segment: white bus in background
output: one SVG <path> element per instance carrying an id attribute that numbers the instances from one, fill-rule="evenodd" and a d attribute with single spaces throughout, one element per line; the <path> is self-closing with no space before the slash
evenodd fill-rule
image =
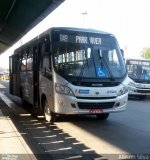
<path id="1" fill-rule="evenodd" d="M 96 115 L 99 119 L 103 120 L 107 119 L 110 113 L 124 111 L 126 108 L 128 97 L 128 87 L 126 86 L 127 76 L 127 72 L 121 52 L 116 38 L 111 34 L 95 30 L 72 28 L 63 28 L 51 28 L 29 42 L 15 50 L 14 54 L 10 58 L 10 93 L 21 98 L 23 102 L 29 102 L 35 109 L 39 109 L 44 113 L 46 121 L 54 121 L 59 114 L 83 114 Z"/>
<path id="2" fill-rule="evenodd" d="M 130 79 L 129 86 L 129 96 L 132 96 L 137 97 L 141 99 L 147 98 L 145 97 L 148 95 L 150 95 L 150 60 L 136 59 L 127 59 L 126 62 L 127 69 L 128 71 L 128 75 Z"/>

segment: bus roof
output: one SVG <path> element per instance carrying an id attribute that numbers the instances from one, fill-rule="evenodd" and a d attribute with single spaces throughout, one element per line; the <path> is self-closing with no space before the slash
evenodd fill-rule
<path id="1" fill-rule="evenodd" d="M 71 31 L 84 32 L 95 33 L 104 34 L 108 34 L 112 35 L 112 34 L 107 32 L 94 29 L 90 28 L 82 28 L 68 27 L 53 27 L 49 29 L 56 30 L 66 30 Z"/>
<path id="2" fill-rule="evenodd" d="M 62 31 L 60 30 L 64 31 L 66 31 L 64 30 L 69 31 L 82 32 L 89 33 L 102 34 L 106 35 L 110 35 L 116 37 L 112 34 L 107 32 L 94 29 L 90 28 L 89 29 L 83 28 L 68 27 L 52 27 L 48 29 L 42 33 L 32 39 L 16 49 L 15 52 L 24 46 L 25 46 L 34 41 L 47 34 L 49 34 L 50 31 L 56 30 L 60 31 L 58 30 Z"/>

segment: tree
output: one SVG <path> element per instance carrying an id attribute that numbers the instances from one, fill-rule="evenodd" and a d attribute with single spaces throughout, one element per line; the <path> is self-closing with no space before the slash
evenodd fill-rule
<path id="1" fill-rule="evenodd" d="M 146 59 L 150 59 L 150 48 L 143 48 L 142 52 L 141 53 L 141 57 Z"/>

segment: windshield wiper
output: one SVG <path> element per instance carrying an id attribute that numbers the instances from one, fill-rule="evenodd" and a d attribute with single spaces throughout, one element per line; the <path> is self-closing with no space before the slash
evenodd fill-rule
<path id="1" fill-rule="evenodd" d="M 99 50 L 99 58 L 101 62 L 103 62 L 107 69 L 109 73 L 110 77 L 111 80 L 114 81 L 115 81 L 114 77 L 110 68 L 108 64 L 105 59 L 105 57 L 104 59 L 101 53 L 99 48 L 98 52 Z"/>
<path id="2" fill-rule="evenodd" d="M 78 82 L 80 82 L 82 78 L 84 69 L 86 64 L 89 70 L 89 68 L 90 68 L 88 60 L 87 55 L 88 54 L 86 50 L 85 59 L 83 60 L 83 64 L 80 71 L 79 75 Z M 93 63 L 94 67 L 95 69 L 94 68 L 95 72 L 95 76 L 96 74 L 96 66 L 94 58 L 93 51 L 91 51 L 91 55 L 92 57 L 91 56 Z M 92 48 L 91 44 L 90 47 Z M 85 62 L 86 62 L 86 63 L 85 64 Z"/>
<path id="3" fill-rule="evenodd" d="M 78 82 L 80 82 L 82 78 L 83 74 L 83 72 L 85 65 L 87 62 L 88 69 L 89 67 L 89 66 L 87 58 L 87 52 L 86 50 L 85 59 L 83 60 L 83 64 L 80 71 L 78 79 Z M 86 62 L 85 64 L 85 60 Z"/>

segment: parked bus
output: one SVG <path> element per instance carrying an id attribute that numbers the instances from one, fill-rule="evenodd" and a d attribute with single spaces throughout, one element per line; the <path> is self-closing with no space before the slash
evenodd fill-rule
<path id="1" fill-rule="evenodd" d="M 128 96 L 128 89 L 126 85 L 127 72 L 119 46 L 116 39 L 113 35 L 108 33 L 90 29 L 87 29 L 55 27 L 49 29 L 29 42 L 23 45 L 14 51 L 14 53 L 10 58 L 10 93 L 19 97 L 25 102 L 32 104 L 35 108 L 39 108 L 44 113 L 46 121 L 54 121 L 59 114 L 88 114 L 95 115 L 102 120 L 108 119 L 109 113 L 122 111 L 126 108 Z"/>
<path id="2" fill-rule="evenodd" d="M 128 73 L 129 78 L 131 79 L 129 83 L 129 96 L 132 96 L 137 97 L 141 99 L 147 98 L 145 97 L 148 95 L 150 95 L 150 60 L 133 59 L 129 59 L 127 60 L 126 61 L 126 62 Z"/>

